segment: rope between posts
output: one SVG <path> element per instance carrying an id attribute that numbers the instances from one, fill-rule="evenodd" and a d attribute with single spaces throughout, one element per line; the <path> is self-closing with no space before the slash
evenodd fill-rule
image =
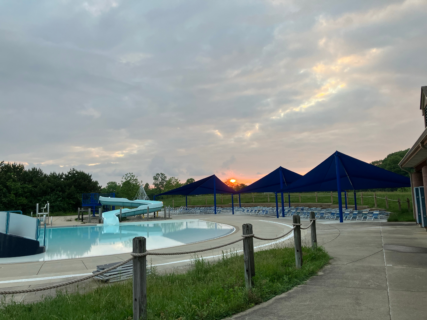
<path id="1" fill-rule="evenodd" d="M 308 226 L 304 227 L 301 226 L 300 229 L 303 230 L 308 229 L 310 226 L 311 228 L 311 226 L 315 220 L 312 220 Z"/>
<path id="2" fill-rule="evenodd" d="M 173 255 L 188 254 L 198 253 L 221 248 L 227 246 L 228 246 L 243 240 L 245 238 L 252 237 L 256 239 L 261 240 L 270 241 L 279 239 L 285 237 L 293 231 L 297 225 L 301 226 L 301 224 L 294 224 L 294 226 L 291 230 L 284 234 L 274 238 L 266 238 L 258 237 L 253 234 L 246 235 L 242 235 L 242 238 L 236 240 L 219 246 L 202 249 L 191 251 L 172 253 L 159 253 L 151 252 L 147 251 L 143 253 L 131 253 L 132 258 L 126 260 L 118 264 L 104 270 L 82 278 L 69 281 L 45 287 L 39 288 L 35 288 L 22 290 L 6 291 L 0 291 L 0 295 L 16 294 L 29 293 L 54 289 L 77 283 L 88 280 L 108 272 L 126 264 L 127 263 L 138 257 L 142 257 L 150 255 L 161 256 Z M 314 220 L 312 220 L 308 226 L 300 229 L 308 229 L 312 224 Z"/>
<path id="3" fill-rule="evenodd" d="M 168 253 L 162 253 L 148 252 L 148 251 L 144 253 L 132 253 L 130 254 L 134 257 L 141 257 L 149 255 L 162 256 L 174 255 L 187 254 L 191 254 L 196 253 L 203 252 L 216 249 L 230 245 L 238 242 L 243 240 L 243 238 L 240 238 L 240 239 L 233 241 L 229 243 L 214 247 L 212 247 L 204 249 L 197 250 L 184 252 Z"/>
<path id="4" fill-rule="evenodd" d="M 291 233 L 295 228 L 295 227 L 288 232 L 280 236 L 273 238 L 264 238 L 258 237 L 253 234 L 244 235 L 241 237 L 246 238 L 252 237 L 259 240 L 261 240 L 270 241 L 279 239 L 284 237 Z"/>

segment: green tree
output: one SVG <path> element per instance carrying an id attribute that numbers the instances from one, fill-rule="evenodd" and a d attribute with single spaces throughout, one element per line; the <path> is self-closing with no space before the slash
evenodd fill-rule
<path id="1" fill-rule="evenodd" d="M 248 185 L 246 185 L 242 183 L 243 184 L 238 184 L 233 187 L 233 188 L 235 191 L 239 191 L 247 186 Z"/>
<path id="2" fill-rule="evenodd" d="M 126 173 L 122 178 L 120 192 L 120 196 L 126 198 L 130 200 L 134 199 L 137 193 L 139 188 L 142 184 L 142 181 L 139 181 L 137 176 L 135 174 L 131 173 Z"/>
<path id="3" fill-rule="evenodd" d="M 410 149 L 405 149 L 407 150 L 399 151 L 395 152 L 388 155 L 383 160 L 379 160 L 371 162 L 371 164 L 395 173 L 405 176 L 409 176 L 407 172 L 401 169 L 398 165 L 400 161 L 401 161 L 408 151 Z"/>
<path id="4" fill-rule="evenodd" d="M 35 212 L 36 203 L 43 205 L 49 201 L 52 212 L 67 211 L 75 211 L 81 204 L 81 199 L 82 193 L 99 192 L 101 188 L 98 182 L 94 180 L 90 174 L 75 169 L 71 169 L 66 173 L 57 173 L 53 172 L 49 174 L 44 173 L 41 169 L 35 168 L 25 169 L 24 165 L 20 164 L 0 162 L 0 210 L 21 210 L 28 215 L 31 211 Z"/>
<path id="5" fill-rule="evenodd" d="M 103 189 L 102 187 L 102 192 L 105 193 L 116 193 L 116 197 L 120 192 L 121 185 L 118 183 L 114 181 L 107 182 L 107 184 Z"/>
<path id="6" fill-rule="evenodd" d="M 188 178 L 184 184 L 185 185 L 187 185 L 195 182 L 195 179 L 193 178 Z"/>
<path id="7" fill-rule="evenodd" d="M 179 179 L 174 177 L 171 177 L 166 181 L 165 186 L 163 192 L 169 191 L 180 187 L 182 186 Z"/>
<path id="8" fill-rule="evenodd" d="M 160 193 L 164 191 L 167 180 L 168 180 L 166 175 L 163 173 L 156 173 L 155 177 L 154 175 L 153 178 L 153 184 L 155 188 L 157 193 Z"/>

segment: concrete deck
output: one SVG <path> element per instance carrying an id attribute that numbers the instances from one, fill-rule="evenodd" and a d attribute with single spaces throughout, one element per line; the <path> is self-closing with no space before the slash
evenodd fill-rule
<path id="1" fill-rule="evenodd" d="M 384 249 L 384 245 L 389 244 L 405 246 L 414 246 L 427 248 L 427 235 L 426 231 L 413 223 L 375 223 L 368 223 L 320 224 L 318 233 L 322 236 L 321 244 L 333 258 L 330 265 L 326 267 L 317 275 L 304 284 L 263 304 L 257 306 L 231 318 L 236 320 L 263 319 L 370 319 L 406 320 L 427 319 L 427 253 L 396 252 Z M 333 239 L 327 241 L 323 235 L 336 235 Z"/>
<path id="2" fill-rule="evenodd" d="M 384 249 L 384 245 L 394 245 L 427 248 L 427 232 L 413 223 L 361 222 L 348 222 L 340 224 L 336 221 L 324 221 L 318 220 L 318 241 L 329 253 L 333 259 L 321 272 L 306 283 L 269 301 L 235 316 L 231 319 L 394 319 L 427 319 L 427 254 L 421 250 L 395 251 Z M 0 264 L 0 289 L 5 290 L 15 290 L 19 288 L 42 287 L 49 283 L 63 282 L 94 271 L 97 265 L 129 259 L 129 254 L 42 262 L 11 264 Z M 242 223 L 253 223 L 254 233 L 260 236 L 273 237 L 287 231 L 292 223 L 290 219 L 252 216 L 203 215 L 199 216 L 190 215 L 177 218 L 182 219 L 195 218 L 229 224 L 236 227 L 236 233 L 222 238 L 184 246 L 158 250 L 156 252 L 175 252 L 214 247 L 240 238 Z M 162 271 L 174 269 L 183 270 L 187 268 L 193 255 L 181 255 L 179 256 L 154 256 L 149 258 L 150 263 Z M 210 250 L 198 255 L 210 259 L 221 256 L 223 250 L 242 250 L 241 242 L 222 249 Z M 17 301 L 31 302 L 51 293 L 45 291 L 40 294 L 22 294 L 7 298 Z M 309 244 L 310 236 L 308 232 L 303 231 L 303 244 Z M 75 221 L 61 221 L 57 219 L 53 226 L 71 223 L 75 225 Z M 255 246 L 273 245 L 269 242 L 255 240 Z"/>

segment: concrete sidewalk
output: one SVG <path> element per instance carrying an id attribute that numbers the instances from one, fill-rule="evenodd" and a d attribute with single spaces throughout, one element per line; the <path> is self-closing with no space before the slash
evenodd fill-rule
<path id="1" fill-rule="evenodd" d="M 330 223 L 332 224 L 318 222 L 318 238 L 320 243 L 332 257 L 331 264 L 326 267 L 317 275 L 304 284 L 267 302 L 235 316 L 232 319 L 352 319 L 383 319 L 404 320 L 427 319 L 427 232 L 413 223 Z M 419 249 L 391 246 L 392 245 L 426 248 Z"/>

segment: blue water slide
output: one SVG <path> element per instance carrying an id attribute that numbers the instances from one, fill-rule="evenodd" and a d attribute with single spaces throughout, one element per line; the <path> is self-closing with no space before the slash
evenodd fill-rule
<path id="1" fill-rule="evenodd" d="M 115 206 L 128 207 L 121 210 L 121 217 L 128 217 L 137 215 L 148 214 L 152 212 L 157 212 L 163 209 L 163 201 L 139 200 L 129 200 L 125 198 L 112 198 L 99 196 L 99 200 L 102 205 Z M 119 224 L 118 216 L 120 215 L 120 209 L 118 210 L 114 210 L 103 213 L 102 217 L 104 225 L 115 225 Z M 135 209 L 128 209 L 133 208 Z"/>

